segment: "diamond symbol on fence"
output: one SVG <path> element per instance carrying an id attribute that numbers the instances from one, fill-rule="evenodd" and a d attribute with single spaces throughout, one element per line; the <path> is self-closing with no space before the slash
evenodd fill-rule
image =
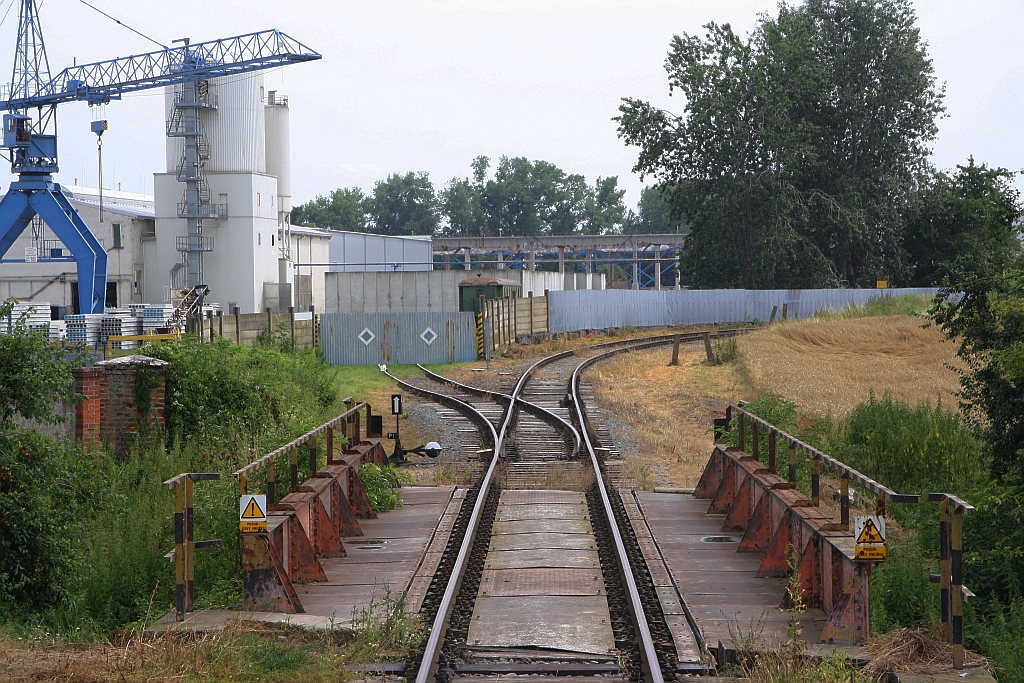
<path id="1" fill-rule="evenodd" d="M 376 335 L 371 331 L 367 328 L 363 328 L 365 329 L 358 335 L 358 339 L 365 345 L 367 346 L 375 339 Z"/>
<path id="2" fill-rule="evenodd" d="M 435 341 L 438 336 L 429 326 L 421 333 L 420 337 L 427 345 L 431 345 Z"/>

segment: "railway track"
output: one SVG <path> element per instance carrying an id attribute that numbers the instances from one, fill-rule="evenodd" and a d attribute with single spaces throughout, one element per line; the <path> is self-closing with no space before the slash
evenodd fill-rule
<path id="1" fill-rule="evenodd" d="M 659 683 L 677 678 L 681 671 L 674 641 L 626 507 L 616 487 L 615 453 L 600 425 L 588 418 L 587 403 L 592 399 L 582 379 L 586 369 L 618 354 L 670 344 L 678 336 L 683 344 L 703 341 L 703 332 L 607 343 L 559 353 L 533 363 L 511 383 L 496 390 L 465 385 L 423 369 L 424 377 L 405 381 L 392 377 L 405 390 L 442 406 L 442 418 L 454 418 L 474 425 L 479 465 L 438 570 L 427 593 L 420 615 L 432 626 L 425 647 L 406 662 L 407 678 L 418 683 L 477 683 L 506 675 L 540 674 L 565 679 L 606 675 Z"/>

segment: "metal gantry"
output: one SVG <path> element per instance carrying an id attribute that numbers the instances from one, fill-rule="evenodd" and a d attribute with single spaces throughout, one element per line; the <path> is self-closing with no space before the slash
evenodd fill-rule
<path id="1" fill-rule="evenodd" d="M 188 221 L 188 235 L 176 246 L 183 255 L 189 286 L 201 284 L 201 254 L 212 249 L 212 239 L 202 234 L 202 219 L 222 217 L 223 211 L 213 204 L 202 172 L 204 141 L 197 110 L 209 106 L 208 83 L 209 79 L 320 59 L 321 55 L 276 29 L 191 45 L 186 39 L 180 47 L 169 47 L 149 53 L 67 68 L 51 78 L 36 0 L 20 0 L 18 39 L 11 84 L 0 89 L 0 109 L 6 112 L 3 117 L 3 147 L 8 150 L 13 172 L 19 176 L 0 203 L 0 255 L 1 259 L 35 216 L 40 216 L 71 252 L 78 268 L 80 312 L 102 313 L 105 307 L 107 258 L 104 247 L 86 225 L 52 175 L 58 171 L 56 108 L 59 104 L 78 101 L 95 105 L 121 99 L 124 94 L 165 86 L 184 85 L 167 128 L 185 138 L 185 152 L 177 173 L 187 186 L 177 214 Z"/>

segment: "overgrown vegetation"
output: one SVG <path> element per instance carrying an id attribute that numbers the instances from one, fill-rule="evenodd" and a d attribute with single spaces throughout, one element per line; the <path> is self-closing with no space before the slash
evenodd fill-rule
<path id="1" fill-rule="evenodd" d="M 0 386 L 7 414 L 0 422 L 0 618 L 10 632 L 27 639 L 45 635 L 65 642 L 104 638 L 124 627 L 151 622 L 167 613 L 173 600 L 174 568 L 162 556 L 174 546 L 170 495 L 162 482 L 184 471 L 222 472 L 221 481 L 203 481 L 195 487 L 196 539 L 220 538 L 222 547 L 198 552 L 196 565 L 197 607 L 230 606 L 240 601 L 241 587 L 235 485 L 229 474 L 253 456 L 272 449 L 342 411 L 336 371 L 309 352 L 271 345 L 248 349 L 226 342 L 202 343 L 190 336 L 177 345 L 152 344 L 145 353 L 169 361 L 165 434 L 141 434 L 119 458 L 104 450 L 86 454 L 12 421 L 16 417 L 55 421 L 55 402 L 71 399 L 73 360 L 54 354 L 42 334 L 21 327 L 12 335 L 0 335 Z M 139 374 L 133 392 L 144 413 L 155 377 L 145 371 Z M 306 458 L 300 458 L 300 470 L 305 474 Z M 25 362 L 18 372 L 11 367 L 19 361 Z"/>
<path id="2" fill-rule="evenodd" d="M 371 463 L 365 463 L 359 468 L 358 475 L 375 512 L 387 512 L 402 504 L 401 494 L 396 490 L 404 483 L 412 483 L 413 479 L 410 474 L 398 471 L 391 465 L 381 466 Z"/>
<path id="3" fill-rule="evenodd" d="M 1024 602 L 1021 591 L 1024 583 L 1024 499 L 1019 488 L 1000 485 L 991 477 L 984 444 L 957 413 L 940 405 L 913 405 L 885 396 L 880 399 L 872 396 L 834 426 L 829 420 L 810 420 L 793 402 L 766 392 L 745 407 L 749 411 L 902 493 L 921 493 L 925 498 L 916 505 L 890 505 L 888 512 L 893 523 L 888 560 L 874 569 L 872 584 L 872 630 L 880 634 L 900 628 L 920 629 L 937 636 L 939 621 L 938 587 L 929 582 L 929 573 L 938 572 L 938 505 L 926 501 L 926 494 L 935 491 L 951 492 L 971 502 L 977 509 L 964 517 L 964 581 L 978 596 L 967 604 L 964 635 L 969 646 L 994 660 L 1000 680 L 1017 681 L 1024 673 Z M 806 460 L 798 461 L 798 486 L 806 492 L 809 472 Z M 766 439 L 761 438 L 761 459 L 767 461 Z M 734 427 L 726 438 L 736 444 L 739 435 Z M 776 661 L 767 668 L 777 672 L 782 664 Z M 750 450 L 750 427 L 745 441 Z"/>
<path id="4" fill-rule="evenodd" d="M 863 305 L 852 304 L 840 311 L 831 311 L 825 310 L 817 312 L 814 317 L 818 319 L 852 319 L 869 317 L 902 315 L 919 317 L 926 316 L 932 305 L 932 298 L 927 295 L 919 295 L 909 294 L 894 296 L 888 295 L 882 289 L 879 295 L 870 299 Z"/>

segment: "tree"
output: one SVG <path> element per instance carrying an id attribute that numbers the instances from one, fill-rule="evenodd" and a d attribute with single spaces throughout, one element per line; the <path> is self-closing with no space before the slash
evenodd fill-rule
<path id="1" fill-rule="evenodd" d="M 691 228 L 681 266 L 683 278 L 692 286 L 766 288 L 872 284 L 877 277 L 898 280 L 906 270 L 902 242 L 901 214 L 926 169 L 928 146 L 937 132 L 935 119 L 943 110 L 941 89 L 936 88 L 931 63 L 918 33 L 910 0 L 807 0 L 799 6 L 780 5 L 777 18 L 763 15 L 747 41 L 736 35 L 729 25 L 708 24 L 706 38 L 684 34 L 673 39 L 666 64 L 671 92 L 679 89 L 685 97 L 684 113 L 680 117 L 638 100 L 625 98 L 617 118 L 620 137 L 641 150 L 634 171 L 658 179 L 676 216 L 686 216 Z"/>
<path id="2" fill-rule="evenodd" d="M 1024 392 L 1020 391 L 1024 383 L 1024 264 L 1019 259 L 1011 268 L 996 274 L 971 272 L 963 273 L 939 293 L 931 315 L 950 341 L 958 343 L 958 355 L 967 365 L 961 377 L 961 409 L 991 449 L 993 474 L 1014 484 L 1024 484 Z"/>
<path id="3" fill-rule="evenodd" d="M 497 235 L 598 234 L 620 230 L 626 210 L 622 202 L 624 191 L 619 189 L 617 177 L 599 178 L 591 187 L 582 175 L 566 173 L 552 163 L 540 160 L 532 161 L 524 157 L 500 157 L 493 178 L 487 178 L 491 160 L 481 155 L 472 164 L 473 178 L 453 178 L 441 193 L 441 210 L 444 217 L 443 234 L 456 235 L 493 236 Z"/>
<path id="4" fill-rule="evenodd" d="M 624 221 L 623 232 L 629 234 L 664 234 L 685 232 L 685 222 L 681 219 L 673 217 L 671 205 L 664 190 L 659 186 L 647 186 L 642 189 L 636 213 L 630 212 Z"/>
<path id="5" fill-rule="evenodd" d="M 971 272 L 980 275 L 1001 273 L 1021 256 L 1021 231 L 1018 222 L 1022 215 L 1019 192 L 1013 185 L 1014 173 L 1001 168 L 991 169 L 984 164 L 976 165 L 972 156 L 966 166 L 958 166 L 954 174 L 936 173 L 921 193 L 908 225 L 904 241 L 910 272 L 910 283 L 915 286 L 937 286 Z"/>
<path id="6" fill-rule="evenodd" d="M 366 197 L 359 187 L 340 188 L 331 192 L 328 198 L 320 195 L 306 203 L 293 208 L 291 215 L 291 222 L 296 225 L 320 227 L 318 228 L 356 232 L 365 232 L 367 227 L 366 212 Z"/>
<path id="7" fill-rule="evenodd" d="M 438 230 L 439 224 L 438 201 L 432 184 L 426 172 L 409 172 L 404 175 L 392 174 L 384 181 L 378 181 L 374 187 L 373 195 L 367 199 L 365 206 L 370 218 L 374 232 L 386 235 L 432 235 Z"/>
<path id="8" fill-rule="evenodd" d="M 19 320 L 12 320 L 13 326 L 9 333 L 0 335 L 0 429 L 8 427 L 15 416 L 36 421 L 54 423 L 62 420 L 54 411 L 54 404 L 61 401 L 74 401 L 77 395 L 72 391 L 74 362 L 65 360 L 63 354 L 54 351 L 43 333 L 28 329 L 23 315 Z M 0 317 L 5 327 L 17 300 L 9 299 L 0 305 Z"/>

